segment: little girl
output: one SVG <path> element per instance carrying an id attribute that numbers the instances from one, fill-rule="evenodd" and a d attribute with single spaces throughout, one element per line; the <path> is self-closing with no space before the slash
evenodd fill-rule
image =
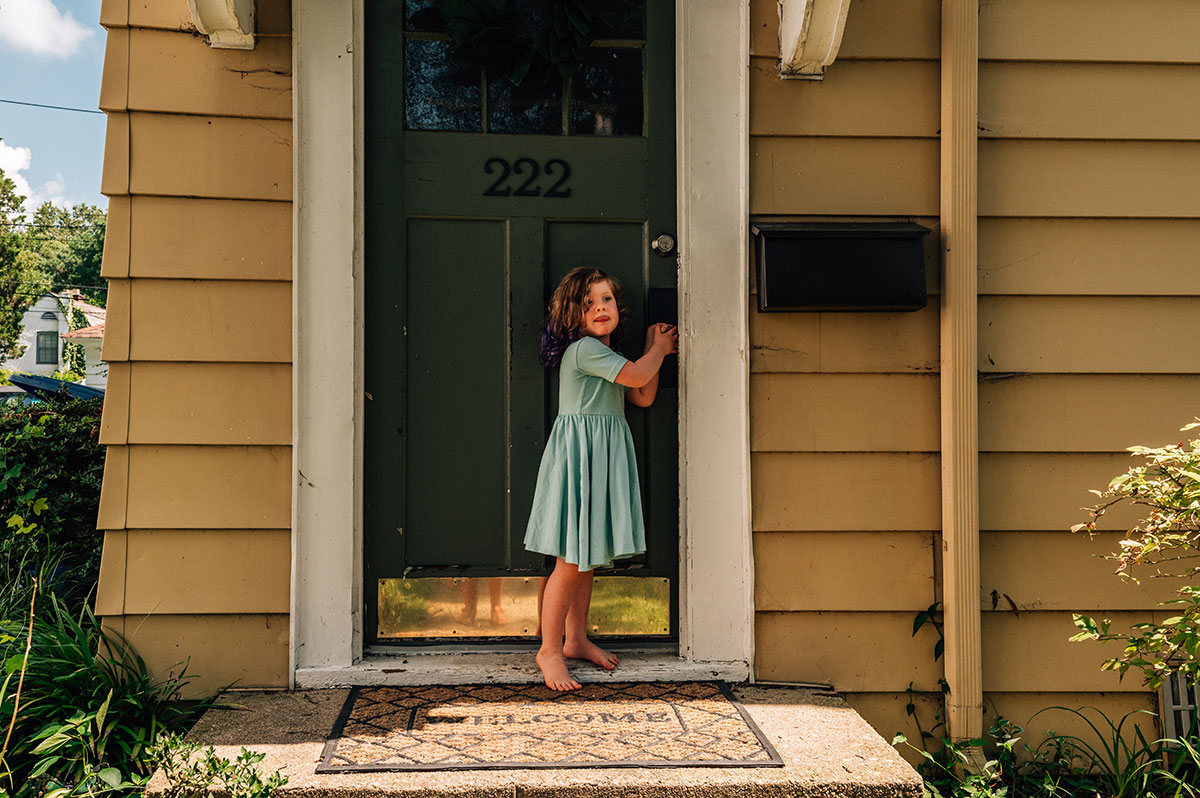
<path id="1" fill-rule="evenodd" d="M 561 691 L 581 688 L 568 672 L 564 658 L 585 659 L 612 671 L 618 658 L 589 641 L 586 633 L 594 567 L 610 567 L 614 559 L 645 552 L 645 536 L 633 439 L 624 415 L 624 399 L 644 408 L 652 405 L 656 395 L 659 370 L 665 356 L 677 352 L 677 330 L 673 325 L 655 324 L 647 328 L 644 356 L 631 362 L 609 347 L 619 345 L 622 316 L 626 313 L 617 281 L 596 268 L 578 267 L 564 277 L 554 292 L 542 341 L 541 365 L 560 368 L 559 413 L 552 427 L 540 465 L 533 505 L 524 541 L 527 550 L 556 556 L 555 568 L 545 584 L 540 608 L 542 644 L 535 658 L 548 687 Z"/>

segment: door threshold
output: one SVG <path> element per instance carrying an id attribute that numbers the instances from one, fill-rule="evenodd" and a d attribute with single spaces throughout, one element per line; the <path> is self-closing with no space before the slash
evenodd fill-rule
<path id="1" fill-rule="evenodd" d="M 534 683 L 542 681 L 531 649 L 517 652 L 467 650 L 393 654 L 370 654 L 358 663 L 344 668 L 328 667 L 298 668 L 295 673 L 295 687 L 301 689 L 388 685 Z M 611 672 L 584 661 L 568 660 L 569 672 L 580 682 L 677 681 L 705 681 L 718 680 L 739 683 L 749 680 L 748 662 L 700 661 L 683 659 L 675 653 L 643 650 L 623 652 L 616 648 L 621 663 Z"/>

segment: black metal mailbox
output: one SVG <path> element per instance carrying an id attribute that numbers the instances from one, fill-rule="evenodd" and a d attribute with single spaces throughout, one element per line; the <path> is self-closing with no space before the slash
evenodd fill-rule
<path id="1" fill-rule="evenodd" d="M 914 223 L 752 221 L 751 232 L 754 237 L 757 274 L 758 309 L 762 311 L 915 311 L 927 306 L 923 238 L 932 230 Z"/>

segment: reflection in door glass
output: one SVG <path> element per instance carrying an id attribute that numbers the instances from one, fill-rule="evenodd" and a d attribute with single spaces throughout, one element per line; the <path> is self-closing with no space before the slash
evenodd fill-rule
<path id="1" fill-rule="evenodd" d="M 406 0 L 404 6 L 405 30 L 411 31 L 434 32 L 441 32 L 445 30 L 445 25 L 442 17 L 431 0 Z"/>
<path id="2" fill-rule="evenodd" d="M 571 113 L 571 132 L 576 135 L 619 136 L 640 136 L 643 132 L 642 65 L 643 50 L 630 48 L 594 48 L 588 54 L 581 69 L 574 77 Z"/>
<path id="3" fill-rule="evenodd" d="M 405 39 L 405 124 L 408 129 L 448 131 L 479 131 L 481 127 L 481 90 L 477 72 L 473 77 L 450 62 L 447 53 L 451 42 L 439 40 Z"/>
<path id="4" fill-rule="evenodd" d="M 601 35 L 606 38 L 637 39 L 644 39 L 645 23 L 645 2 L 620 2 L 611 4 L 608 10 L 613 22 L 612 27 L 603 31 Z"/>
<path id="5" fill-rule="evenodd" d="M 562 81 L 556 72 L 548 76 L 546 80 L 534 90 L 524 85 L 514 98 L 515 90 L 510 81 L 503 79 L 492 82 L 489 86 L 489 132 L 501 133 L 554 135 L 562 133 Z"/>
<path id="6" fill-rule="evenodd" d="M 380 639 L 513 637 L 536 638 L 538 633 L 538 597 L 544 577 L 459 577 L 455 578 L 380 579 L 378 594 L 378 635 Z M 669 637 L 670 581 L 664 578 L 615 576 L 594 576 L 592 598 L 588 621 L 590 634 L 597 636 Z"/>

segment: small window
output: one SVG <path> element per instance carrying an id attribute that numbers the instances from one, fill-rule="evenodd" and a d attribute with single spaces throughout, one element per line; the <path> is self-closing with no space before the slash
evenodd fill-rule
<path id="1" fill-rule="evenodd" d="M 37 333 L 37 347 L 36 360 L 37 364 L 58 364 L 58 333 L 51 331 L 43 331 Z"/>
<path id="2" fill-rule="evenodd" d="M 57 315 L 53 312 L 44 312 L 41 316 L 41 320 L 57 321 Z"/>

